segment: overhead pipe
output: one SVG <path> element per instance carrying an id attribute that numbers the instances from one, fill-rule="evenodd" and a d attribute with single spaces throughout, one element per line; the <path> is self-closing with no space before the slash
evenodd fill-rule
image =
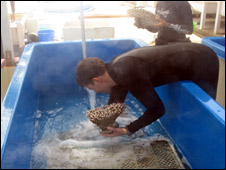
<path id="1" fill-rule="evenodd" d="M 82 45 L 83 59 L 87 58 L 86 47 L 86 42 L 85 29 L 84 20 L 83 7 L 83 3 L 84 2 L 80 1 L 80 14 L 81 26 L 82 40 Z"/>

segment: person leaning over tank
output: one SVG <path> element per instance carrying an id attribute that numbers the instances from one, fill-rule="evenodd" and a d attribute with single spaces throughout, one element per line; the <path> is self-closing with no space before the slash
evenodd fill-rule
<path id="1" fill-rule="evenodd" d="M 76 74 L 76 80 L 79 85 L 95 91 L 97 93 L 99 92 L 110 93 L 110 96 L 108 104 L 119 102 L 123 103 L 129 90 L 133 96 L 145 106 L 146 110 L 141 117 L 136 120 L 125 127 L 114 128 L 112 127 L 108 127 L 108 129 L 114 132 L 111 134 L 107 134 L 99 133 L 104 136 L 111 137 L 124 135 L 128 134 L 129 135 L 150 124 L 164 115 L 165 111 L 164 105 L 156 92 L 154 88 L 162 85 L 181 80 L 190 80 L 194 82 L 213 98 L 215 99 L 218 79 L 219 65 L 218 58 L 214 51 L 205 45 L 192 43 L 179 43 L 167 45 L 140 47 L 114 57 L 110 63 L 106 63 L 102 60 L 98 58 L 87 58 L 83 60 L 77 65 Z"/>
<path id="2" fill-rule="evenodd" d="M 186 39 L 186 34 L 192 34 L 193 30 L 193 19 L 191 7 L 188 1 L 159 1 L 157 4 L 155 14 L 156 12 L 157 17 L 155 19 L 159 21 L 159 23 L 152 27 L 150 26 L 146 28 L 148 31 L 153 32 L 159 32 L 155 41 L 155 45 L 165 45 L 170 43 L 181 42 L 190 42 L 190 41 L 187 37 Z M 141 24 L 139 20 L 138 18 L 135 22 L 139 22 L 140 23 L 134 24 L 137 25 Z"/>

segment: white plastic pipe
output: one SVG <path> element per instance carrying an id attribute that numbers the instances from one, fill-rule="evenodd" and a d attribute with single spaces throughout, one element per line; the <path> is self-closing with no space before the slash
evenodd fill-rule
<path id="1" fill-rule="evenodd" d="M 84 2 L 80 1 L 80 15 L 81 25 L 82 39 L 82 45 L 83 59 L 87 58 L 86 47 L 86 43 L 85 28 L 84 22 L 83 7 L 83 3 Z"/>
<path id="2" fill-rule="evenodd" d="M 9 59 L 9 63 L 12 63 L 8 66 L 14 65 L 14 53 L 13 46 L 12 37 L 10 29 L 10 23 L 9 19 L 8 14 L 7 2 L 5 1 L 1 1 L 1 44 L 2 42 L 1 48 L 3 48 L 4 56 L 4 58 L 8 61 Z M 6 53 L 7 51 L 7 55 Z"/>
<path id="3" fill-rule="evenodd" d="M 85 28 L 84 22 L 83 7 L 83 3 L 84 2 L 80 1 L 80 16 L 81 24 L 82 40 L 82 45 L 83 59 L 87 58 L 86 47 L 86 43 Z M 96 100 L 96 95 L 95 91 L 89 90 L 87 87 L 86 89 L 89 94 L 90 104 L 90 108 L 93 109 L 95 108 Z"/>

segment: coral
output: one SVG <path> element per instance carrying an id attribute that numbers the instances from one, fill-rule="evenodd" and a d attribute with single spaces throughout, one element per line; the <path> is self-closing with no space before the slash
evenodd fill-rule
<path id="1" fill-rule="evenodd" d="M 115 103 L 108 105 L 101 108 L 97 108 L 92 110 L 87 111 L 86 114 L 87 118 L 92 122 L 98 126 L 102 131 L 106 131 L 107 129 L 107 127 L 111 126 L 111 127 L 113 126 L 116 119 L 123 111 L 125 107 L 125 105 L 121 103 Z"/>
<path id="2" fill-rule="evenodd" d="M 159 21 L 155 19 L 156 17 L 156 15 L 151 12 L 144 9 L 140 7 L 136 7 L 136 8 L 129 9 L 127 12 L 129 15 L 135 18 L 135 22 L 134 25 L 139 28 L 148 29 L 151 27 L 155 27 L 153 26 L 159 22 Z"/>

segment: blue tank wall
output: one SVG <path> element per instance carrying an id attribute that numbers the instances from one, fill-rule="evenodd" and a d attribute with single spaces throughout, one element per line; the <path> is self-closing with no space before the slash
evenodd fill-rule
<path id="1" fill-rule="evenodd" d="M 26 46 L 14 74 L 1 106 L 1 168 L 29 168 L 31 150 L 33 139 L 35 117 L 35 113 L 37 109 L 38 97 L 42 94 L 47 95 L 52 94 L 60 89 L 62 94 L 70 92 L 70 89 L 77 90 L 79 94 L 81 88 L 76 85 L 75 69 L 77 64 L 83 59 L 82 54 L 82 45 L 81 41 L 72 41 L 74 42 L 52 43 L 37 43 Z M 87 56 L 92 57 L 98 57 L 102 59 L 106 62 L 110 62 L 114 56 L 128 51 L 134 48 L 138 48 L 147 44 L 139 40 L 115 40 L 107 40 L 87 41 Z"/>
<path id="2" fill-rule="evenodd" d="M 162 99 L 165 106 L 167 112 L 160 120 L 163 127 L 164 127 L 175 143 L 189 162 L 192 168 L 197 169 L 220 169 L 225 168 L 225 109 L 213 99 L 208 95 L 199 87 L 195 84 L 189 81 L 182 81 L 163 86 L 156 89 L 158 93 Z"/>
<path id="3" fill-rule="evenodd" d="M 213 49 L 218 56 L 225 60 L 225 37 L 204 37 L 202 40 L 202 44 L 204 44 L 208 46 Z"/>
<path id="4" fill-rule="evenodd" d="M 16 69 L 8 90 L 2 104 L 1 111 L 1 168 L 29 168 L 30 159 L 34 128 L 35 116 L 35 112 L 37 108 L 38 97 L 42 94 L 46 94 L 63 89 L 62 94 L 68 92 L 71 88 L 76 89 L 79 94 L 80 88 L 76 84 L 75 72 L 76 66 L 82 59 L 82 49 L 80 40 L 71 42 L 45 43 L 30 44 L 26 46 L 19 64 Z M 178 82 L 156 88 L 166 107 L 167 112 L 160 120 L 163 126 L 187 159 L 193 168 L 224 168 L 225 164 L 223 160 L 225 159 L 225 120 L 224 109 L 213 100 L 209 96 L 193 83 L 185 81 L 186 82 Z M 143 41 L 130 39 L 120 40 L 110 40 L 87 41 L 87 57 L 98 57 L 107 62 L 111 61 L 113 57 L 132 49 L 147 45 Z"/>

